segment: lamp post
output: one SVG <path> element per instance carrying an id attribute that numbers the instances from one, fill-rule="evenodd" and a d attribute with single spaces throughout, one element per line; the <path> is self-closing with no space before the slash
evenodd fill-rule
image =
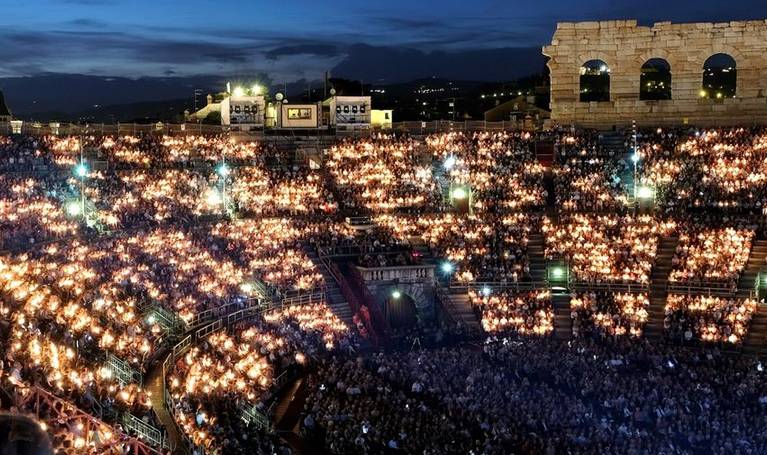
<path id="1" fill-rule="evenodd" d="M 226 186 L 226 180 L 228 175 L 230 171 L 226 163 L 225 154 L 225 146 L 222 150 L 221 162 L 217 171 L 222 180 L 222 202 L 225 213 L 228 207 L 227 205 Z"/>
<path id="2" fill-rule="evenodd" d="M 632 131 L 633 149 L 633 153 L 631 157 L 633 164 L 633 194 L 635 199 L 634 203 L 635 211 L 636 209 L 637 185 L 637 167 L 640 157 L 637 148 L 637 132 L 636 121 L 632 119 Z"/>
<path id="3" fill-rule="evenodd" d="M 82 136 L 80 136 L 80 160 L 79 164 L 75 167 L 75 172 L 78 177 L 80 181 L 80 213 L 82 216 L 84 221 L 87 221 L 85 210 L 84 189 L 84 180 L 87 175 L 88 171 L 87 167 L 84 162 L 83 151 Z"/>

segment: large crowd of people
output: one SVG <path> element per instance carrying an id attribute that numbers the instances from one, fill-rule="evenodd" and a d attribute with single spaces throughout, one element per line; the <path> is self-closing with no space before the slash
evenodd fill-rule
<path id="1" fill-rule="evenodd" d="M 2 389 L 13 393 L 38 388 L 99 421 L 101 438 L 121 434 L 120 421 L 129 415 L 161 430 L 151 395 L 138 378 L 161 363 L 159 353 L 186 334 L 245 309 L 255 311 L 244 321 L 223 324 L 173 359 L 166 377 L 174 421 L 191 445 L 210 453 L 289 453 L 285 443 L 252 415 L 267 416 L 287 376 L 307 376 L 302 435 L 333 453 L 701 453 L 760 453 L 766 449 L 764 432 L 754 423 L 763 417 L 767 394 L 751 361 L 681 350 L 676 341 L 743 346 L 759 306 L 756 298 L 735 296 L 755 242 L 764 235 L 761 218 L 767 199 L 766 132 L 758 127 L 725 129 L 657 129 L 639 131 L 635 163 L 601 145 L 599 132 L 559 129 L 547 132 L 448 132 L 419 138 L 392 133 L 340 139 L 307 161 L 265 141 L 194 135 L 0 137 L 0 332 Z M 352 295 L 365 300 L 347 326 L 330 308 L 325 271 L 314 254 L 329 262 L 340 256 L 348 267 L 376 268 L 435 263 L 438 286 L 464 292 L 488 342 L 482 346 L 461 344 L 463 331 L 449 325 L 440 305 L 432 321 L 421 315 L 394 350 L 414 352 L 373 353 L 360 317 L 380 306 L 367 291 Z M 666 265 L 673 290 L 660 314 L 667 344 L 649 344 L 643 338 L 650 314 L 651 278 Z M 562 263 L 579 289 L 570 296 L 566 316 L 556 316 L 552 295 L 543 279 L 546 260 Z M 59 453 L 85 453 L 85 437 L 37 409 Z M 658 196 L 654 213 L 637 213 L 624 181 L 634 166 L 638 185 L 652 187 Z M 670 264 L 658 264 L 661 240 L 679 237 Z M 556 317 L 568 319 L 574 338 L 568 343 L 554 337 Z M 678 291 L 686 286 L 718 289 L 715 296 Z M 420 352 L 419 332 L 438 335 Z M 553 161 L 542 162 L 536 154 L 553 145 Z"/>
<path id="2" fill-rule="evenodd" d="M 664 128 L 643 130 L 638 133 L 638 148 L 645 171 L 641 173 L 643 182 L 657 188 L 662 204 L 670 209 L 684 208 L 689 209 L 725 209 L 756 214 L 762 213 L 767 202 L 767 168 L 764 163 L 767 150 L 767 130 L 761 127 L 696 129 L 689 127 L 672 129 Z"/>
<path id="3" fill-rule="evenodd" d="M 635 216 L 622 216 L 611 214 L 597 215 L 587 214 L 560 215 L 559 223 L 555 223 L 548 218 L 544 218 L 542 229 L 546 237 L 546 256 L 551 259 L 565 258 L 569 263 L 571 271 L 577 281 L 594 282 L 624 282 L 648 284 L 656 255 L 659 238 L 670 233 L 675 227 L 674 221 L 663 221 L 649 215 Z"/>
<path id="4" fill-rule="evenodd" d="M 323 303 L 288 307 L 266 311 L 255 320 L 232 328 L 232 334 L 221 331 L 216 332 L 178 358 L 168 378 L 169 389 L 174 401 L 174 414 L 182 429 L 196 445 L 204 448 L 206 453 L 237 454 L 272 454 L 280 442 L 259 433 L 257 428 L 242 423 L 242 415 L 249 409 L 266 401 L 266 396 L 274 392 L 273 386 L 278 375 L 303 368 L 304 364 L 328 352 L 354 349 L 348 328 Z"/>
<path id="5" fill-rule="evenodd" d="M 742 343 L 747 333 L 749 323 L 757 309 L 757 301 L 753 299 L 727 298 L 712 296 L 701 296 L 677 295 L 673 294 L 668 296 L 668 300 L 666 305 L 664 325 L 670 336 L 677 339 L 688 341 L 695 339 L 710 342 L 724 342 L 734 344 Z"/>
<path id="6" fill-rule="evenodd" d="M 745 267 L 751 250 L 752 242 L 755 232 L 751 230 L 728 227 L 717 229 L 697 229 L 693 228 L 680 234 L 675 256 L 672 261 L 673 268 L 669 276 L 669 281 L 700 284 L 722 284 L 732 288 L 736 287 L 741 273 Z"/>
<path id="7" fill-rule="evenodd" d="M 334 453 L 384 453 L 391 450 L 412 453 L 552 453 L 681 454 L 694 453 L 760 453 L 767 449 L 767 437 L 759 420 L 764 417 L 765 386 L 761 364 L 752 359 L 707 352 L 686 351 L 622 338 L 614 342 L 583 340 L 566 342 L 547 337 L 490 339 L 481 349 L 474 346 L 371 356 L 367 358 L 325 360 L 310 377 L 303 429 L 307 437 Z"/>
<path id="8" fill-rule="evenodd" d="M 644 294 L 598 291 L 591 291 L 586 293 L 578 294 L 571 297 L 571 315 L 573 322 L 573 333 L 574 337 L 589 336 L 616 336 L 629 335 L 633 337 L 640 337 L 648 318 L 648 308 L 650 304 L 648 296 Z"/>
<path id="9" fill-rule="evenodd" d="M 469 290 L 469 297 L 474 310 L 478 314 L 485 332 L 492 333 L 515 333 L 524 334 L 547 335 L 553 331 L 553 313 L 550 292 L 546 291 L 516 292 L 505 290 L 494 292 L 487 288 L 481 291 Z"/>

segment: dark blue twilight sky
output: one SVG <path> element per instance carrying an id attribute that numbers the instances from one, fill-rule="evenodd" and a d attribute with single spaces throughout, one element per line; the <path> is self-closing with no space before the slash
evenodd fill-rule
<path id="1" fill-rule="evenodd" d="M 497 57 L 504 48 L 538 48 L 549 40 L 557 21 L 576 20 L 638 18 L 643 24 L 662 19 L 678 22 L 767 18 L 767 0 L 523 0 L 381 0 L 270 0 L 0 0 L 0 77 L 37 75 L 48 72 L 114 76 L 166 76 L 267 74 L 273 81 L 288 82 L 301 79 L 320 79 L 325 70 L 334 70 L 334 75 L 359 77 L 388 82 L 422 76 L 429 68 L 413 70 L 406 67 L 423 55 L 435 72 L 451 73 L 451 67 L 478 74 L 476 80 L 514 77 L 513 62 Z M 438 76 L 464 77 L 466 73 L 451 74 L 434 74 Z"/>

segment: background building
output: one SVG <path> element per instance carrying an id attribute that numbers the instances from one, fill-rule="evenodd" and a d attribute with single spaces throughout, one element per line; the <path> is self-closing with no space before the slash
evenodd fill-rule
<path id="1" fill-rule="evenodd" d="M 320 115 L 321 107 L 319 103 L 308 104 L 291 104 L 282 102 L 278 102 L 279 107 L 278 112 L 278 120 L 277 124 L 279 128 L 288 129 L 315 129 L 320 127 Z"/>
<path id="2" fill-rule="evenodd" d="M 12 118 L 11 113 L 7 106 L 5 102 L 4 96 L 2 91 L 0 91 L 0 122 L 5 123 L 10 122 L 11 118 Z"/>
<path id="3" fill-rule="evenodd" d="M 221 125 L 236 127 L 241 130 L 248 130 L 256 128 L 263 128 L 265 123 L 266 102 L 264 95 L 247 95 L 233 94 L 221 102 Z"/>
<path id="4" fill-rule="evenodd" d="M 328 125 L 336 130 L 347 131 L 369 129 L 371 124 L 371 115 L 372 105 L 370 96 L 344 96 L 334 95 L 323 102 L 323 109 L 328 117 Z"/>
<path id="5" fill-rule="evenodd" d="M 519 96 L 511 100 L 501 104 L 485 112 L 484 116 L 484 120 L 488 122 L 510 122 L 510 128 L 531 130 L 542 126 L 544 121 L 550 117 L 550 113 L 544 109 L 537 107 L 533 96 Z"/>
<path id="6" fill-rule="evenodd" d="M 656 23 L 652 27 L 638 26 L 636 19 L 598 22 L 559 23 L 549 46 L 543 47 L 543 53 L 548 56 L 551 82 L 551 118 L 554 123 L 594 126 L 629 125 L 633 119 L 640 124 L 736 124 L 767 123 L 767 20 L 717 23 L 673 24 L 669 22 Z"/>
<path id="7" fill-rule="evenodd" d="M 371 125 L 373 128 L 386 129 L 391 129 L 393 120 L 393 109 L 378 110 L 380 109 L 373 109 L 371 112 Z"/>

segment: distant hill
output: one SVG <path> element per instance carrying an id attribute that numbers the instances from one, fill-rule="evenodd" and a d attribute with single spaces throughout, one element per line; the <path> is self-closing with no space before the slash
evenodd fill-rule
<path id="1" fill-rule="evenodd" d="M 55 111 L 30 113 L 23 116 L 27 119 L 37 121 L 46 121 L 55 120 L 73 122 L 104 123 L 129 122 L 144 123 L 161 121 L 166 122 L 180 122 L 183 118 L 182 113 L 187 109 L 192 111 L 194 107 L 193 99 L 187 98 L 167 100 L 134 103 L 118 104 L 107 106 L 101 106 L 76 112 L 67 112 Z M 197 105 L 200 107 L 205 104 L 204 97 L 202 103 Z"/>
<path id="2" fill-rule="evenodd" d="M 0 78 L 0 88 L 5 94 L 7 103 L 13 114 L 21 118 L 35 117 L 40 119 L 95 115 L 106 120 L 104 106 L 109 106 L 111 111 L 106 113 L 121 118 L 133 116 L 165 116 L 165 107 L 161 104 L 155 107 L 140 103 L 155 103 L 159 100 L 170 100 L 170 105 L 178 105 L 178 100 L 187 99 L 192 102 L 195 88 L 201 90 L 204 95 L 198 98 L 200 105 L 205 103 L 204 94 L 222 91 L 230 75 L 208 75 L 181 77 L 143 77 L 135 78 L 53 73 L 43 73 L 30 76 Z M 480 82 L 511 81 L 528 75 L 540 73 L 545 62 L 539 48 L 510 48 L 424 52 L 420 49 L 372 46 L 365 44 L 354 44 L 347 48 L 343 60 L 329 71 L 332 77 L 360 81 L 366 85 L 390 86 L 428 78 L 438 78 L 455 81 L 476 81 Z M 272 81 L 267 74 L 259 73 L 244 77 L 269 86 L 271 92 L 286 91 L 290 97 L 303 96 L 323 87 L 322 74 L 317 74 L 315 80 Z"/>
<path id="3" fill-rule="evenodd" d="M 205 93 L 222 90 L 226 82 L 223 77 L 215 76 L 173 77 L 143 77 L 137 79 L 69 74 L 57 74 L 48 73 L 29 77 L 0 78 L 0 88 L 5 94 L 8 105 L 15 116 L 26 117 L 30 114 L 45 112 L 75 113 L 101 106 L 106 106 L 187 98 L 193 102 L 194 89 L 201 89 Z M 204 96 L 197 101 L 205 103 Z"/>

